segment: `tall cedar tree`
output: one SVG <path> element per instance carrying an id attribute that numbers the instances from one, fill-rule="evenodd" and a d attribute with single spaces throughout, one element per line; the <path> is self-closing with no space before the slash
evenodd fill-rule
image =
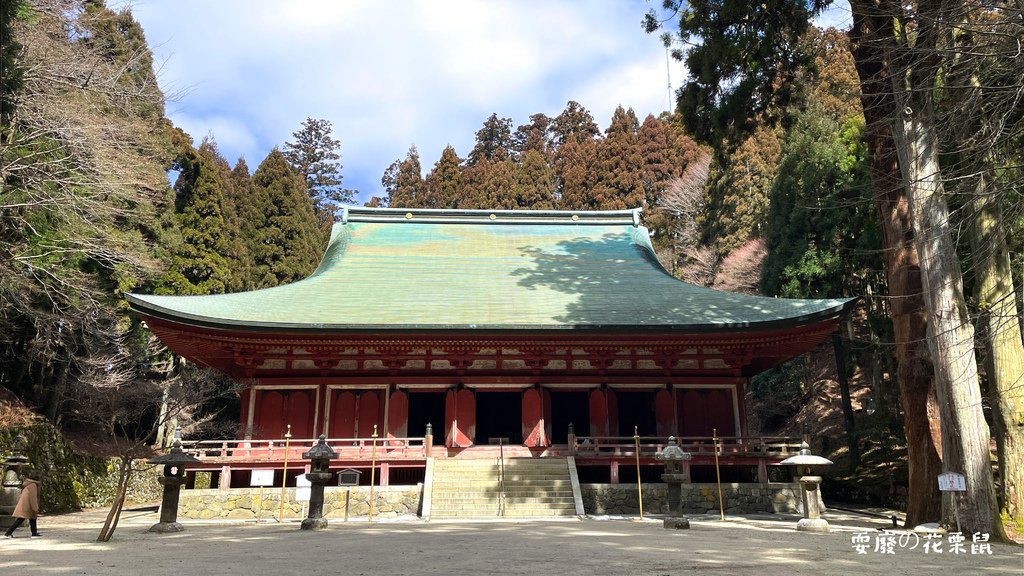
<path id="1" fill-rule="evenodd" d="M 556 148 L 570 142 L 580 143 L 595 138 L 601 133 L 590 112 L 576 101 L 569 101 L 565 109 L 551 121 L 550 133 Z"/>
<path id="2" fill-rule="evenodd" d="M 181 242 L 174 248 L 171 266 L 161 281 L 157 293 L 181 295 L 219 294 L 227 291 L 231 283 L 231 263 L 228 255 L 232 235 L 228 227 L 225 211 L 226 202 L 224 197 L 225 181 L 217 162 L 219 155 L 213 142 L 205 139 L 198 150 L 189 150 L 179 157 L 175 166 L 180 172 L 174 185 L 175 197 L 175 222 Z"/>
<path id="3" fill-rule="evenodd" d="M 579 141 L 571 138 L 557 148 L 555 164 L 558 187 L 558 201 L 561 208 L 571 210 L 581 210 L 597 208 L 597 204 L 594 200 L 591 191 L 594 180 L 594 166 L 597 155 L 597 142 L 589 138 Z"/>
<path id="4" fill-rule="evenodd" d="M 339 151 L 341 142 L 332 136 L 332 123 L 324 119 L 307 118 L 302 124 L 301 128 L 293 133 L 294 142 L 286 142 L 284 154 L 291 166 L 304 177 L 309 196 L 312 201 L 317 215 L 324 222 L 333 223 L 339 205 L 354 203 L 355 192 L 342 187 L 341 165 Z"/>
<path id="5" fill-rule="evenodd" d="M 798 41 L 809 27 L 810 17 L 829 4 L 829 0 L 768 0 L 764 2 L 734 2 L 665 0 L 663 4 L 676 18 L 678 25 L 675 36 L 663 35 L 667 47 L 674 42 L 687 48 L 673 50 L 674 57 L 685 62 L 692 78 L 679 90 L 677 107 L 687 131 L 703 142 L 718 145 L 727 137 L 739 142 L 741 134 L 753 129 L 759 116 L 767 111 L 784 109 L 790 100 L 794 76 L 810 57 L 800 49 Z M 662 23 L 653 9 L 645 18 L 645 27 L 649 33 L 657 30 Z"/>
<path id="6" fill-rule="evenodd" d="M 517 167 L 515 191 L 516 195 L 516 207 L 521 209 L 546 210 L 555 208 L 555 173 L 548 155 L 542 150 L 531 148 L 522 153 L 520 162 Z M 539 135 L 539 130 L 533 130 L 530 134 Z M 540 143 L 539 138 L 534 141 Z"/>
<path id="7" fill-rule="evenodd" d="M 552 127 L 553 119 L 542 113 L 530 115 L 530 123 L 518 126 L 512 137 L 512 141 L 515 152 L 519 156 L 529 150 L 548 151 L 554 147 Z"/>
<path id="8" fill-rule="evenodd" d="M 494 112 L 484 123 L 482 127 L 476 134 L 476 139 L 474 147 L 469 154 L 467 160 L 467 166 L 474 166 L 485 160 L 494 162 L 503 160 L 509 156 L 513 148 L 513 143 L 511 130 L 512 120 L 508 118 L 499 118 Z"/>
<path id="9" fill-rule="evenodd" d="M 725 254 L 764 234 L 764 225 L 767 216 L 771 186 L 778 173 L 778 167 L 781 155 L 780 130 L 763 125 L 758 128 L 738 146 L 712 178 L 707 193 L 707 207 L 702 224 L 704 242 L 715 245 L 720 252 Z"/>
<path id="10" fill-rule="evenodd" d="M 645 194 L 642 180 L 644 164 L 640 151 L 637 133 L 639 123 L 632 109 L 625 110 L 619 105 L 614 112 L 605 137 L 598 142 L 595 184 L 590 190 L 594 207 L 602 209 L 624 209 L 642 206 Z"/>
<path id="11" fill-rule="evenodd" d="M 426 187 L 423 178 L 419 155 L 416 146 L 412 144 L 405 159 L 393 162 L 386 170 L 381 180 L 386 196 L 384 200 L 388 207 L 405 208 L 414 208 L 423 207 L 426 200 Z"/>
<path id="12" fill-rule="evenodd" d="M 259 189 L 263 207 L 261 223 L 258 229 L 259 247 L 254 256 L 258 281 L 260 286 L 272 286 L 288 283 L 304 278 L 315 269 L 327 238 L 317 219 L 311 202 L 306 192 L 306 184 L 301 175 L 292 168 L 281 151 L 275 147 L 259 166 L 253 176 L 253 183 Z"/>
<path id="13" fill-rule="evenodd" d="M 251 290 L 266 287 L 260 283 L 255 262 L 255 254 L 260 250 L 259 226 L 262 222 L 265 190 L 254 185 L 248 166 L 244 158 L 240 157 L 231 171 L 229 191 L 239 224 L 235 230 L 237 237 L 244 245 L 244 249 L 240 252 L 246 255 L 246 259 L 236 261 L 234 269 L 242 290 Z"/>
<path id="14" fill-rule="evenodd" d="M 141 25 L 134 20 L 130 10 L 112 11 L 105 6 L 104 0 L 87 0 L 84 4 L 84 11 L 80 22 L 90 31 L 80 40 L 96 54 L 120 68 L 116 83 L 125 93 L 144 95 L 138 100 L 146 104 L 136 112 L 151 119 L 164 116 L 163 96 L 159 88 L 153 66 L 152 54 L 149 48 Z"/>
<path id="15" fill-rule="evenodd" d="M 453 147 L 449 145 L 444 149 L 440 158 L 425 179 L 426 197 L 424 206 L 430 208 L 448 208 L 465 207 L 460 204 L 463 199 L 461 160 Z"/>

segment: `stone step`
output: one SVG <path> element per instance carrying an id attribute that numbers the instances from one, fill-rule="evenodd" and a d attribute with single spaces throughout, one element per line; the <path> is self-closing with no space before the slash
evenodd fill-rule
<path id="1" fill-rule="evenodd" d="M 451 496 L 432 497 L 433 505 L 443 505 L 447 506 L 456 505 L 465 505 L 483 502 L 498 502 L 500 498 L 493 496 L 477 496 L 473 495 Z M 574 498 L 571 496 L 515 497 L 505 497 L 506 503 L 521 504 L 570 504 L 574 505 Z"/>
<path id="2" fill-rule="evenodd" d="M 547 487 L 571 485 L 571 481 L 564 476 L 558 477 L 518 478 L 505 478 L 504 483 L 507 487 L 512 486 L 535 487 Z M 502 483 L 502 479 L 491 477 L 481 477 L 459 478 L 446 477 L 440 479 L 435 476 L 432 486 L 455 487 L 478 485 L 498 486 Z"/>

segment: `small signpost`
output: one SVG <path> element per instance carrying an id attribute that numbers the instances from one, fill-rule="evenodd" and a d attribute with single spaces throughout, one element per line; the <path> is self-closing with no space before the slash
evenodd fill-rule
<path id="1" fill-rule="evenodd" d="M 355 486 L 359 484 L 359 480 L 361 472 L 354 469 L 345 469 L 338 472 L 338 485 L 346 487 L 345 498 L 345 505 L 344 522 L 348 522 L 351 485 Z"/>
<path id="2" fill-rule="evenodd" d="M 258 498 L 257 524 L 261 520 L 262 508 L 262 503 L 263 487 L 274 485 L 274 474 L 275 470 L 271 469 L 260 469 L 258 470 L 252 470 L 250 478 L 250 487 L 260 487 Z"/>
<path id="3" fill-rule="evenodd" d="M 965 476 L 961 474 L 953 472 L 949 472 L 938 475 L 939 490 L 943 492 L 953 492 L 954 504 L 953 508 L 954 514 L 957 524 L 957 533 L 961 532 L 958 510 L 956 503 L 956 493 L 966 491 L 966 485 Z"/>

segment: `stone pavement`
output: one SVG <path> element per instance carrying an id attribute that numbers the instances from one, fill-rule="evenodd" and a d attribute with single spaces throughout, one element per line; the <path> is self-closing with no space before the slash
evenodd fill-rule
<path id="1" fill-rule="evenodd" d="M 186 523 L 186 532 L 160 535 L 145 532 L 158 519 L 155 511 L 126 511 L 111 543 L 94 542 L 103 518 L 103 510 L 40 518 L 41 539 L 30 539 L 25 529 L 14 540 L 0 540 L 0 569 L 4 574 L 173 575 L 245 574 L 446 575 L 508 574 L 513 575 L 554 574 L 558 576 L 602 574 L 663 576 L 696 573 L 816 576 L 823 574 L 911 575 L 1024 574 L 1024 547 L 993 543 L 991 555 L 970 554 L 970 536 L 965 554 L 951 554 L 945 541 L 942 554 L 925 553 L 921 540 L 913 550 L 907 533 L 896 532 L 894 555 L 873 551 L 886 537 L 882 531 L 892 525 L 886 520 L 834 511 L 826 514 L 834 530 L 828 536 L 795 532 L 796 516 L 728 516 L 723 523 L 715 516 L 692 516 L 690 530 L 664 531 L 659 518 L 636 519 L 608 517 L 596 519 L 540 522 L 426 522 L 413 518 L 374 522 L 333 522 L 325 532 L 299 532 L 297 523 Z M 865 554 L 856 553 L 853 538 L 866 539 Z M 909 541 L 900 547 L 899 538 L 905 536 Z"/>

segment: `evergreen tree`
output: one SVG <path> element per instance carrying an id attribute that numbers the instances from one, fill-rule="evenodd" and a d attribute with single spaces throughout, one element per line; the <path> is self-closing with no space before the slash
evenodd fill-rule
<path id="1" fill-rule="evenodd" d="M 257 269 L 256 275 L 261 286 L 272 286 L 291 282 L 304 278 L 315 269 L 327 238 L 317 221 L 312 204 L 306 192 L 306 184 L 301 175 L 292 168 L 281 151 L 275 147 L 261 163 L 252 178 L 254 184 L 265 196 L 264 211 L 261 223 L 258 229 L 259 247 L 254 259 Z"/>
<path id="2" fill-rule="evenodd" d="M 771 186 L 777 175 L 781 152 L 781 142 L 778 130 L 762 125 L 735 150 L 712 178 L 709 186 L 707 206 L 701 221 L 704 243 L 713 244 L 723 253 L 727 253 L 753 239 L 761 237 L 765 233 L 764 225 L 768 211 Z"/>
<path id="3" fill-rule="evenodd" d="M 462 176 L 461 160 L 453 147 L 449 145 L 444 149 L 440 158 L 425 179 L 426 198 L 423 206 L 431 208 L 459 208 L 463 193 L 461 180 Z"/>
<path id="4" fill-rule="evenodd" d="M 142 93 L 148 95 L 143 99 L 134 101 L 136 105 L 144 103 L 143 107 L 137 107 L 134 113 L 151 118 L 162 117 L 164 113 L 163 99 L 153 68 L 152 53 L 146 41 L 143 29 L 133 18 L 130 10 L 113 11 L 106 7 L 104 0 L 85 0 L 81 23 L 88 29 L 88 33 L 82 34 L 80 41 L 87 45 L 93 53 L 119 68 L 115 84 L 126 95 Z M 129 97 L 122 100 L 122 104 L 131 104 L 133 100 Z"/>
<path id="5" fill-rule="evenodd" d="M 498 118 L 495 112 L 484 123 L 483 127 L 476 134 L 476 142 L 467 159 L 467 166 L 474 166 L 485 160 L 493 162 L 501 161 L 508 157 L 513 149 L 513 143 L 511 130 L 512 120 L 508 118 Z"/>
<path id="6" fill-rule="evenodd" d="M 425 207 L 426 199 L 426 187 L 423 179 L 420 161 L 416 146 L 412 144 L 405 159 L 393 162 L 384 173 L 381 181 L 386 195 L 384 200 L 388 207 L 409 208 Z"/>
<path id="7" fill-rule="evenodd" d="M 600 131 L 591 114 L 582 105 L 574 101 L 569 101 L 565 109 L 556 117 L 552 120 L 550 130 L 555 147 L 560 147 L 569 142 L 581 143 L 587 140 L 592 140 L 599 135 Z"/>
<path id="8" fill-rule="evenodd" d="M 245 158 L 239 157 L 229 176 L 230 185 L 228 189 L 238 223 L 234 230 L 236 237 L 243 246 L 238 252 L 245 255 L 244 259 L 236 260 L 234 268 L 240 290 L 252 290 L 264 287 L 258 283 L 256 275 L 255 255 L 259 250 L 258 225 L 263 219 L 264 207 L 266 200 L 262 190 L 254 185 Z"/>
<path id="9" fill-rule="evenodd" d="M 620 105 L 613 114 L 612 120 L 606 132 L 606 137 L 598 142 L 595 184 L 591 192 L 596 209 L 623 209 L 641 207 L 644 201 L 645 192 L 643 182 L 644 163 L 637 139 L 638 121 L 632 109 L 625 110 Z"/>
<path id="10" fill-rule="evenodd" d="M 354 200 L 355 192 L 342 187 L 341 165 L 339 151 L 340 141 L 332 137 L 332 123 L 324 119 L 307 118 L 302 124 L 301 128 L 293 133 L 294 142 L 286 142 L 284 154 L 291 166 L 304 177 L 309 196 L 313 203 L 315 211 L 322 221 L 333 222 L 338 207 L 343 204 L 351 204 Z"/>
<path id="11" fill-rule="evenodd" d="M 174 210 L 176 226 L 180 243 L 173 248 L 172 265 L 161 281 L 158 293 L 181 295 L 216 294 L 227 292 L 232 277 L 230 261 L 227 255 L 231 241 L 225 216 L 224 181 L 217 165 L 217 151 L 213 141 L 205 140 L 197 151 L 186 151 L 177 159 L 176 166 L 180 173 L 174 185 L 175 197 Z"/>
<path id="12" fill-rule="evenodd" d="M 769 251 L 765 264 L 761 284 L 764 294 L 794 298 L 819 298 L 838 293 L 858 293 L 862 289 L 857 278 L 864 279 L 875 265 L 874 256 L 881 247 L 880 234 L 871 202 L 866 148 L 862 139 L 863 117 L 851 116 L 843 126 L 831 119 L 822 107 L 811 107 L 798 115 L 784 145 L 778 175 L 772 186 L 766 233 Z M 842 205 L 846 210 L 835 210 Z"/>
<path id="13" fill-rule="evenodd" d="M 597 145 L 596 141 L 590 138 L 579 141 L 571 138 L 557 148 L 555 164 L 558 188 L 558 204 L 561 209 L 574 210 L 585 210 L 598 208 L 598 204 L 593 195 L 594 167 L 596 163 Z"/>
<path id="14" fill-rule="evenodd" d="M 548 210 L 555 208 L 555 187 L 556 183 L 555 172 L 549 161 L 548 157 L 543 151 L 535 149 L 527 149 L 522 155 L 521 161 L 517 167 L 515 190 L 517 208 L 539 210 Z M 531 133 L 536 134 L 537 129 Z"/>
<path id="15" fill-rule="evenodd" d="M 518 126 L 513 136 L 513 148 L 518 156 L 529 150 L 534 150 L 545 152 L 554 147 L 552 128 L 552 119 L 541 113 L 530 115 L 530 123 Z"/>

